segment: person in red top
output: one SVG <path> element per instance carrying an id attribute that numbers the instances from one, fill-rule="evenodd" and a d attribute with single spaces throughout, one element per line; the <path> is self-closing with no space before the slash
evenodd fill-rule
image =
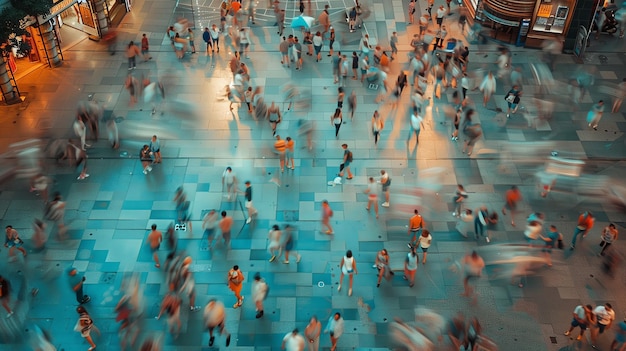
<path id="1" fill-rule="evenodd" d="M 321 218 L 322 226 L 322 230 L 327 229 L 324 233 L 329 235 L 334 234 L 333 229 L 330 224 L 330 218 L 332 217 L 333 213 L 332 209 L 331 209 L 327 200 L 323 200 L 321 209 L 322 215 L 322 220 Z"/>
<path id="2" fill-rule="evenodd" d="M 281 139 L 280 135 L 276 135 L 276 140 L 274 144 L 274 148 L 276 153 L 278 154 L 280 162 L 280 168 L 281 172 L 284 172 L 285 160 L 286 157 L 287 143 L 285 140 Z"/>
<path id="3" fill-rule="evenodd" d="M 505 204 L 502 209 L 503 215 L 506 215 L 506 211 L 507 207 L 511 214 L 511 226 L 516 226 L 514 221 L 517 210 L 517 204 L 522 198 L 521 191 L 514 185 L 506 192 L 505 197 Z"/>
<path id="4" fill-rule="evenodd" d="M 153 58 L 150 56 L 149 51 L 149 42 L 146 34 L 145 33 L 142 35 L 141 44 L 141 53 L 145 62 Z"/>
<path id="5" fill-rule="evenodd" d="M 575 227 L 570 249 L 573 250 L 575 247 L 578 234 L 583 233 L 582 238 L 586 237 L 589 231 L 593 226 L 595 222 L 595 219 L 592 213 L 587 210 L 580 215 L 578 219 L 576 229 Z"/>
<path id="6" fill-rule="evenodd" d="M 238 21 L 237 19 L 238 13 L 241 8 L 241 3 L 240 3 L 237 1 L 232 1 L 230 6 L 231 6 L 233 18 L 234 25 L 236 26 L 238 25 Z"/>

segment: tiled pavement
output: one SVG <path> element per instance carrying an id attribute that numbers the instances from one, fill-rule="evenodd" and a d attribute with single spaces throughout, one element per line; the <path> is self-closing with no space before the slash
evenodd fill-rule
<path id="1" fill-rule="evenodd" d="M 504 106 L 502 83 L 487 109 L 477 106 L 486 137 L 477 147 L 478 157 L 467 158 L 448 137 L 450 125 L 444 123 L 443 108 L 452 91 L 429 107 L 419 148 L 406 147 L 408 95 L 404 94 L 398 108 L 372 103 L 376 93 L 355 82 L 348 82 L 347 91 L 357 90 L 359 102 L 354 122 L 345 122 L 336 141 L 327 118 L 334 109 L 336 92 L 327 56 L 318 65 L 306 56 L 304 69 L 298 72 L 278 67 L 277 41 L 271 17 L 259 17 L 254 33 L 250 65 L 253 85 L 264 86 L 266 101 L 283 101 L 281 86 L 288 81 L 312 92 L 312 110 L 287 112 L 277 132 L 297 139 L 296 170 L 279 175 L 281 188 L 269 181 L 279 173 L 267 124 L 253 121 L 244 109 L 232 115 L 219 93 L 230 80 L 227 52 L 218 56 L 192 55 L 178 63 L 162 33 L 173 17 L 188 16 L 188 8 L 165 0 L 136 3 L 120 29 L 125 40 L 138 40 L 142 32 L 150 35 L 153 61 L 140 64 L 134 75 L 147 74 L 164 82 L 168 96 L 161 114 L 153 118 L 142 103 L 131 109 L 123 83 L 128 70 L 122 55 L 108 56 L 98 44 L 86 40 L 65 51 L 66 63 L 55 70 L 41 69 L 20 80 L 20 88 L 29 95 L 25 106 L 2 108 L 2 148 L 25 138 L 70 137 L 75 104 L 91 95 L 118 118 L 123 147 L 115 152 L 102 140 L 89 149 L 89 179 L 77 182 L 76 171 L 51 165 L 56 189 L 66 197 L 70 240 L 59 244 L 52 239 L 46 253 L 31 253 L 25 267 L 2 260 L 1 271 L 15 281 L 24 298 L 13 320 L 0 319 L 1 331 L 23 330 L 22 321 L 37 323 L 52 332 L 58 350 L 79 350 L 88 347 L 73 329 L 75 321 L 74 303 L 63 273 L 70 264 L 87 273 L 86 290 L 93 298 L 88 307 L 103 335 L 97 341 L 99 349 L 116 350 L 118 341 L 113 310 L 124 273 L 139 272 L 146 291 L 146 330 L 165 330 L 163 323 L 153 320 L 165 290 L 162 273 L 154 268 L 144 240 L 152 222 L 163 228 L 174 218 L 173 191 L 183 184 L 192 201 L 193 233 L 181 233 L 180 247 L 193 256 L 199 305 L 216 296 L 228 305 L 234 299 L 223 282 L 226 270 L 238 263 L 247 277 L 243 295 L 248 295 L 252 274 L 261 272 L 272 287 L 263 320 L 256 320 L 251 300 L 238 310 L 228 310 L 227 326 L 235 336 L 231 349 L 260 350 L 278 349 L 283 335 L 295 326 L 302 329 L 312 313 L 324 320 L 334 311 L 341 311 L 347 323 L 346 333 L 339 342 L 340 349 L 388 349 L 388 322 L 395 316 L 412 321 L 414 306 L 423 305 L 449 316 L 460 310 L 479 317 L 487 334 L 504 350 L 563 350 L 571 345 L 590 350 L 589 344 L 576 344 L 562 335 L 576 304 L 612 302 L 621 318 L 625 309 L 623 270 L 612 281 L 600 273 L 600 261 L 595 255 L 595 238 L 572 254 L 557 252 L 552 269 L 543 269 L 521 289 L 507 282 L 480 279 L 476 306 L 458 297 L 462 289 L 460 277 L 449 270 L 451 263 L 476 246 L 487 256 L 503 249 L 487 247 L 521 240 L 521 229 L 502 223 L 491 231 L 492 243 L 474 242 L 457 234 L 448 203 L 458 182 L 470 191 L 469 208 L 484 204 L 496 210 L 502 205 L 501 195 L 512 183 L 520 186 L 526 199 L 523 212 L 542 211 L 568 238 L 578 211 L 592 209 L 598 216 L 598 228 L 613 220 L 623 230 L 624 216 L 601 200 L 590 201 L 571 194 L 553 193 L 546 199 L 539 198 L 533 174 L 542 163 L 515 162 L 499 173 L 497 156 L 479 150 L 527 149 L 546 144 L 563 155 L 575 155 L 587 160 L 586 172 L 624 178 L 624 115 L 606 113 L 599 132 L 587 131 L 584 119 L 592 101 L 604 98 L 599 87 L 620 82 L 626 58 L 620 53 L 608 53 L 605 65 L 592 53 L 587 66 L 597 69 L 597 85 L 573 113 L 565 101 L 565 91 L 557 91 L 547 98 L 559 101 L 552 120 L 538 130 L 528 128 L 519 115 L 499 126 L 496 109 Z M 214 207 L 232 212 L 238 231 L 245 219 L 239 207 L 223 201 L 220 177 L 225 166 L 232 166 L 240 179 L 251 179 L 259 214 L 254 226 L 245 226 L 234 238 L 231 250 L 208 251 L 200 230 L 202 213 Z M 400 277 L 375 288 L 374 252 L 385 246 L 392 254 L 392 266 L 401 266 L 399 259 L 405 251 L 405 209 L 418 205 L 435 236 L 427 265 L 419 267 L 417 287 L 410 289 Z M 15 180 L 2 185 L 0 196 L 2 223 L 16 228 L 28 240 L 32 219 L 41 215 L 41 202 L 27 190 L 27 180 Z M 401 1 L 375 1 L 364 29 L 385 44 L 390 30 L 400 33 L 400 57 L 392 66 L 392 78 L 404 64 L 409 40 L 416 28 L 406 26 Z M 267 228 L 274 223 L 292 223 L 298 227 L 297 246 L 303 257 L 301 264 L 268 263 L 265 249 Z M 376 175 L 385 168 L 393 180 L 392 209 L 382 209 L 380 221 L 364 211 L 366 177 Z M 201 314 L 183 313 L 183 336 L 176 340 L 167 337 L 165 350 L 197 350 L 209 340 L 201 325 Z M 336 291 L 338 264 L 346 248 L 354 251 L 361 273 L 355 277 L 354 297 Z M 135 153 L 153 133 L 162 139 L 164 162 L 144 177 Z M 355 179 L 335 188 L 326 184 L 336 173 L 344 141 L 355 154 Z M 297 135 L 296 121 L 303 118 L 317 121 L 314 153 L 308 153 Z M 497 55 L 494 45 L 472 46 L 471 68 L 492 68 Z M 337 234 L 332 239 L 319 233 L 319 207 L 322 199 L 328 199 L 335 213 L 333 225 Z M 368 119 L 377 108 L 387 120 L 379 147 L 374 147 Z M 513 61 L 530 77 L 530 65 L 541 57 L 537 51 L 514 49 Z M 579 67 L 569 56 L 559 57 L 556 78 L 562 82 Z M 406 195 L 405 189 L 431 184 L 433 192 L 419 198 Z M 339 35 L 339 46 L 345 51 L 356 50 L 357 37 Z M 214 18 L 200 10 L 211 4 L 196 4 L 197 23 Z M 529 78 L 524 83 L 525 99 L 537 89 Z M 18 269 L 31 274 L 27 285 L 19 283 Z M 26 297 L 31 287 L 41 288 L 36 298 Z M 600 347 L 607 350 L 611 337 L 603 336 Z M 480 101 L 479 92 L 469 92 L 473 100 Z M 341 33 L 346 24 L 334 23 Z"/>

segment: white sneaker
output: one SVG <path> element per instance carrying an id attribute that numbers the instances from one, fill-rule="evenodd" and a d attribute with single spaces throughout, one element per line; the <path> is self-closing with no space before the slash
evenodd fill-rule
<path id="1" fill-rule="evenodd" d="M 390 206 L 388 202 L 385 202 L 380 206 L 388 208 Z"/>
<path id="2" fill-rule="evenodd" d="M 147 171 L 145 168 L 143 171 L 143 174 L 147 175 Z"/>
<path id="3" fill-rule="evenodd" d="M 147 169 L 148 172 L 151 172 L 152 171 L 152 167 L 148 166 Z"/>
<path id="4" fill-rule="evenodd" d="M 248 217 L 246 221 L 247 224 L 251 223 L 251 217 Z"/>
<path id="5" fill-rule="evenodd" d="M 489 243 L 490 243 L 490 241 L 489 237 L 486 237 L 486 242 Z"/>

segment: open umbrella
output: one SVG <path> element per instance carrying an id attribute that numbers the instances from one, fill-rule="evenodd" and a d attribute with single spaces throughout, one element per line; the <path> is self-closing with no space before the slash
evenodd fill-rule
<path id="1" fill-rule="evenodd" d="M 300 16 L 293 18 L 292 22 L 291 23 L 291 28 L 300 28 L 302 27 L 309 30 L 314 20 L 314 18 L 313 17 L 305 16 L 300 15 Z"/>

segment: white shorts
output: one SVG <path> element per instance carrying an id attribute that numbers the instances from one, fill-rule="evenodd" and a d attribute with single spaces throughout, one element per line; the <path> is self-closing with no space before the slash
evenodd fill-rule
<path id="1" fill-rule="evenodd" d="M 248 208 L 246 209 L 252 208 L 252 201 L 246 201 L 245 204 L 245 208 Z"/>

